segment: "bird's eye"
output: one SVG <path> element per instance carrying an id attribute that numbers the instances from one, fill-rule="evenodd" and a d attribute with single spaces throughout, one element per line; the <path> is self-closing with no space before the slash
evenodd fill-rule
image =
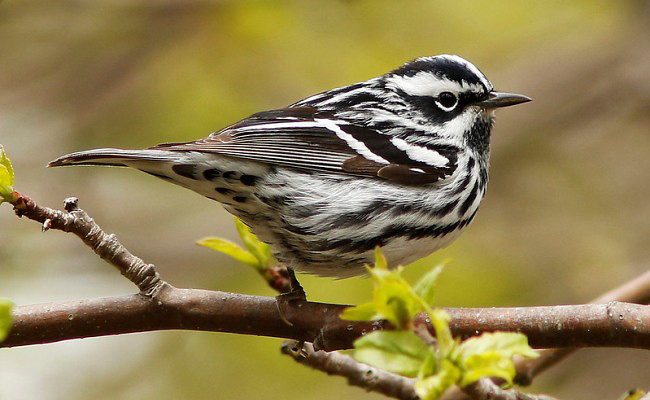
<path id="1" fill-rule="evenodd" d="M 458 99 L 457 96 L 450 92 L 441 92 L 438 96 L 435 102 L 438 107 L 445 111 L 451 111 L 455 108 L 458 103 Z"/>

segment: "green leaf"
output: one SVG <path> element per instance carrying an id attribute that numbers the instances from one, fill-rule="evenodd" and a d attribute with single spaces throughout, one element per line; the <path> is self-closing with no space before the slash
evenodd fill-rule
<path id="1" fill-rule="evenodd" d="M 13 191 L 14 177 L 14 172 L 10 161 L 6 154 L 2 145 L 0 145 L 0 203 L 7 201 Z"/>
<path id="2" fill-rule="evenodd" d="M 377 279 L 373 292 L 373 298 L 372 302 L 353 307 L 347 308 L 341 315 L 342 319 L 353 320 L 360 320 L 385 319 L 399 329 L 411 329 L 412 321 L 417 312 L 422 311 L 421 303 L 413 294 L 408 284 L 399 278 L 397 269 L 393 271 L 385 270 L 374 270 L 370 273 L 376 276 L 375 272 L 380 271 L 381 278 Z"/>
<path id="3" fill-rule="evenodd" d="M 381 254 L 381 248 L 375 247 L 376 264 L 374 268 L 368 266 L 368 271 L 374 282 L 372 303 L 362 305 L 360 309 L 354 308 L 349 308 L 342 314 L 342 318 L 347 319 L 365 320 L 374 319 L 385 319 L 399 329 L 411 330 L 414 317 L 417 313 L 429 310 L 429 304 L 433 296 L 433 287 L 436 278 L 439 274 L 442 267 L 435 268 L 422 278 L 414 290 L 406 280 L 401 277 L 402 269 L 401 265 L 394 269 L 388 269 L 385 257 Z"/>
<path id="4" fill-rule="evenodd" d="M 12 165 L 4 150 L 4 148 L 0 143 L 0 165 L 4 166 L 4 167 L 7 171 L 9 178 L 8 182 L 6 182 L 10 185 L 13 185 L 14 181 L 14 172 L 12 166 Z M 0 182 L 4 183 L 5 182 L 1 181 Z"/>
<path id="5" fill-rule="evenodd" d="M 374 251 L 375 259 L 375 268 L 379 269 L 386 270 L 388 269 L 388 265 L 387 260 L 383 254 L 381 250 L 380 246 L 376 246 Z"/>
<path id="6" fill-rule="evenodd" d="M 498 377 L 504 379 L 508 384 L 512 384 L 512 380 L 516 372 L 512 358 L 507 358 L 497 352 L 486 352 L 484 353 L 470 356 L 463 362 L 464 373 L 460 385 L 463 387 L 476 381 L 484 377 Z"/>
<path id="7" fill-rule="evenodd" d="M 406 376 L 413 377 L 417 375 L 428 352 L 428 346 L 416 335 L 410 331 L 374 331 L 356 340 L 354 344 L 355 350 L 354 355 L 356 359 L 362 362 Z"/>
<path id="8" fill-rule="evenodd" d="M 376 285 L 373 291 L 373 302 L 379 316 L 388 320 L 399 329 L 410 329 L 414 317 L 417 312 L 422 311 L 419 300 L 413 294 L 411 289 L 407 283 L 401 279 L 397 274 L 393 276 L 387 276 L 381 279 L 380 283 Z M 396 274 L 398 271 L 386 271 L 387 274 Z"/>
<path id="9" fill-rule="evenodd" d="M 387 299 L 386 303 L 383 311 L 395 325 L 401 329 L 410 329 L 414 315 L 411 311 L 411 308 L 407 298 L 398 296 L 394 296 Z"/>
<path id="10" fill-rule="evenodd" d="M 369 272 L 374 282 L 373 295 L 373 300 L 377 313 L 377 318 L 385 318 L 399 329 L 410 329 L 412 324 L 413 319 L 417 313 L 426 309 L 426 305 L 414 293 L 410 285 L 401 276 L 402 267 L 398 267 L 392 270 L 381 267 L 379 268 L 369 268 Z M 380 251 L 376 249 L 376 255 L 382 258 Z"/>
<path id="11" fill-rule="evenodd" d="M 377 312 L 374 303 L 370 302 L 359 305 L 346 308 L 339 316 L 340 318 L 345 320 L 360 321 L 369 321 L 377 318 Z"/>
<path id="12" fill-rule="evenodd" d="M 418 373 L 418 379 L 422 380 L 422 379 L 426 378 L 435 374 L 439 371 L 439 365 L 438 358 L 436 352 L 436 348 L 433 346 L 429 346 L 428 351 Z"/>
<path id="13" fill-rule="evenodd" d="M 420 397 L 421 400 L 436 400 L 449 388 L 458 382 L 461 376 L 461 372 L 459 368 L 451 362 L 443 358 L 439 372 L 427 378 L 418 381 L 415 385 L 416 394 Z"/>
<path id="14" fill-rule="evenodd" d="M 461 383 L 461 387 L 474 382 L 483 377 L 494 376 L 502 378 L 511 384 L 515 374 L 512 356 L 519 355 L 529 358 L 534 358 L 539 355 L 528 344 L 526 336 L 520 333 L 506 332 L 496 332 L 494 333 L 486 333 L 478 337 L 469 339 L 460 344 L 458 351 L 458 359 L 464 373 Z"/>
<path id="15" fill-rule="evenodd" d="M 250 230 L 243 222 L 235 217 L 235 225 L 242 241 L 247 250 L 228 240 L 217 237 L 211 237 L 200 239 L 197 244 L 210 248 L 228 255 L 237 260 L 253 267 L 259 271 L 263 271 L 270 266 L 273 260 L 270 247 L 269 245 L 258 240 L 254 234 Z"/>
<path id="16" fill-rule="evenodd" d="M 258 258 L 243 249 L 236 244 L 228 240 L 216 237 L 209 237 L 201 239 L 197 242 L 199 245 L 204 246 L 223 253 L 241 262 L 258 269 L 260 268 L 260 264 Z"/>
<path id="17" fill-rule="evenodd" d="M 385 318 L 400 331 L 384 332 L 374 332 L 355 341 L 355 359 L 406 376 L 417 376 L 416 392 L 424 400 L 438 399 L 450 386 L 459 384 L 463 386 L 489 376 L 499 377 L 511 383 L 515 373 L 512 357 L 517 354 L 526 357 L 536 357 L 537 353 L 530 348 L 524 335 L 516 333 L 492 333 L 469 339 L 462 343 L 453 338 L 449 325 L 450 317 L 443 309 L 431 309 L 436 281 L 442 270 L 442 265 L 435 267 L 421 278 L 413 288 L 401 276 L 402 266 L 390 270 L 378 246 L 375 250 L 376 264 L 374 268 L 368 267 L 369 273 L 374 282 L 372 302 L 345 309 L 341 315 L 342 320 L 368 320 Z M 435 332 L 437 346 L 429 346 L 412 331 L 414 316 L 421 311 L 427 312 Z"/>
<path id="18" fill-rule="evenodd" d="M 619 400 L 641 400 L 646 394 L 646 392 L 640 389 L 632 389 L 619 398 Z"/>
<path id="19" fill-rule="evenodd" d="M 239 218 L 234 218 L 237 231 L 245 247 L 250 253 L 256 257 L 259 262 L 259 265 L 263 268 L 270 266 L 271 260 L 271 253 L 270 246 L 267 244 L 258 240 L 247 225 L 245 225 Z"/>
<path id="20" fill-rule="evenodd" d="M 434 329 L 439 350 L 443 358 L 448 357 L 456 347 L 457 343 L 453 338 L 449 326 L 450 316 L 442 309 L 428 310 L 429 316 Z"/>
<path id="21" fill-rule="evenodd" d="M 538 357 L 538 353 L 533 350 L 528 344 L 527 338 L 524 334 L 512 332 L 495 332 L 493 333 L 485 333 L 478 337 L 471 338 L 464 341 L 460 347 L 460 356 L 464 357 L 475 354 L 496 351 L 511 357 L 517 354 L 525 357 L 532 358 Z"/>
<path id="22" fill-rule="evenodd" d="M 432 269 L 421 278 L 417 282 L 413 289 L 414 293 L 422 299 L 429 306 L 433 304 L 434 292 L 434 287 L 438 277 L 442 271 L 445 265 L 438 265 Z"/>
<path id="23" fill-rule="evenodd" d="M 12 324 L 12 315 L 13 303 L 7 299 L 0 298 L 0 343 L 4 340 L 8 334 Z"/>

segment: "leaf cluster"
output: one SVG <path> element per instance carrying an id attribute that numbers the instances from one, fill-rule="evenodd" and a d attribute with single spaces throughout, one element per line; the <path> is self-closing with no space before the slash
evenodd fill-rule
<path id="1" fill-rule="evenodd" d="M 13 319 L 12 316 L 13 303 L 7 299 L 0 298 L 0 342 L 4 340 L 8 334 L 12 324 Z"/>
<path id="2" fill-rule="evenodd" d="M 647 393 L 643 390 L 636 388 L 637 389 L 632 389 L 627 392 L 627 393 L 620 397 L 620 400 L 642 400 L 643 397 L 647 395 Z"/>
<path id="3" fill-rule="evenodd" d="M 14 191 L 13 187 L 14 179 L 14 172 L 10 161 L 6 154 L 2 145 L 0 145 L 0 204 L 6 201 L 8 202 L 13 200 Z M 6 299 L 0 297 L 0 341 L 4 340 L 8 333 L 12 323 L 12 317 L 11 312 L 13 307 L 13 303 Z"/>
<path id="4" fill-rule="evenodd" d="M 6 154 L 2 145 L 0 145 L 0 204 L 3 202 L 8 202 L 12 201 L 14 191 L 13 187 L 14 181 L 14 172 L 10 161 Z"/>
<path id="5" fill-rule="evenodd" d="M 380 248 L 375 248 L 375 267 L 366 267 L 374 284 L 371 302 L 345 309 L 341 315 L 341 319 L 366 321 L 383 319 L 391 323 L 396 331 L 374 331 L 354 341 L 355 356 L 358 360 L 405 376 L 418 378 L 415 388 L 418 395 L 425 400 L 437 399 L 452 385 L 466 386 L 484 377 L 499 377 L 510 385 L 515 374 L 512 356 L 537 357 L 536 353 L 528 346 L 527 339 L 523 334 L 498 332 L 485 334 L 462 342 L 453 338 L 449 326 L 450 316 L 442 309 L 432 309 L 436 281 L 444 266 L 440 265 L 427 272 L 413 287 L 401 276 L 402 266 L 390 270 Z M 260 241 L 243 222 L 235 218 L 236 227 L 244 247 L 222 238 L 212 237 L 201 239 L 198 244 L 226 254 L 262 273 L 274 263 L 269 245 Z M 414 324 L 415 316 L 425 312 L 435 331 L 435 339 L 416 334 Z"/>
<path id="6" fill-rule="evenodd" d="M 402 267 L 390 270 L 380 250 L 376 249 L 376 263 L 374 268 L 367 268 L 374 282 L 373 297 L 371 302 L 348 308 L 340 315 L 343 319 L 364 321 L 386 319 L 395 327 L 396 331 L 374 331 L 354 341 L 355 358 L 362 362 L 406 376 L 419 378 L 415 388 L 419 397 L 426 400 L 438 399 L 451 385 L 467 386 L 483 377 L 500 377 L 510 385 L 516 373 L 512 357 L 516 355 L 533 358 L 538 355 L 528 345 L 526 335 L 506 332 L 487 333 L 461 342 L 453 338 L 449 326 L 450 317 L 444 310 L 431 308 L 436 280 L 443 266 L 437 266 L 422 277 L 413 287 L 401 277 Z M 413 323 L 416 313 L 425 312 L 435 331 L 434 345 L 428 344 L 421 335 L 415 334 Z"/>
<path id="7" fill-rule="evenodd" d="M 272 256 L 270 246 L 267 244 L 258 240 L 247 225 L 237 218 L 235 218 L 235 222 L 236 228 L 244 246 L 244 248 L 229 240 L 217 237 L 207 237 L 196 242 L 200 245 L 228 255 L 236 260 L 248 265 L 261 272 L 273 265 L 275 261 Z"/>

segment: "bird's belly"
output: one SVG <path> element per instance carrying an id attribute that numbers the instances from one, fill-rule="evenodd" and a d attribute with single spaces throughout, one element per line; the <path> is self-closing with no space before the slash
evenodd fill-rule
<path id="1" fill-rule="evenodd" d="M 458 238 L 465 228 L 463 227 L 440 237 L 408 240 L 403 240 L 397 239 L 382 248 L 383 255 L 385 255 L 390 266 L 406 265 L 425 257 L 436 251 L 444 248 L 448 246 Z"/>
<path id="2" fill-rule="evenodd" d="M 227 210 L 244 221 L 260 239 L 270 244 L 277 259 L 300 270 L 320 275 L 344 278 L 365 273 L 364 265 L 374 263 L 374 248 L 380 245 L 391 266 L 403 265 L 414 261 L 450 244 L 470 222 L 480 201 L 478 197 L 468 209 L 458 211 L 468 193 L 462 192 L 453 194 L 443 185 L 405 186 L 375 179 L 347 175 L 303 172 L 287 169 L 274 169 L 264 164 L 201 156 L 194 158 L 186 164 L 169 165 L 158 171 L 148 171 L 162 177 L 167 176 L 176 183 L 222 203 Z"/>
<path id="3" fill-rule="evenodd" d="M 452 196 L 441 185 L 417 186 L 401 186 L 373 179 L 350 176 L 299 173 L 287 170 L 267 176 L 257 190 L 258 199 L 269 206 L 265 227 L 256 228 L 255 223 L 250 223 L 261 237 L 274 245 L 278 258 L 301 270 L 325 276 L 348 277 L 365 273 L 364 264 L 372 264 L 374 260 L 374 248 L 380 245 L 391 266 L 403 265 L 412 262 L 448 245 L 457 238 L 471 220 L 478 206 L 479 198 L 469 209 L 459 213 L 463 193 Z"/>

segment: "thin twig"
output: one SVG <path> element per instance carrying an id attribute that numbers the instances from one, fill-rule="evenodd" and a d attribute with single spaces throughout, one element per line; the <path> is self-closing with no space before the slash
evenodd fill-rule
<path id="1" fill-rule="evenodd" d="M 78 207 L 78 200 L 74 198 L 67 198 L 64 202 L 65 211 L 57 210 L 40 206 L 27 196 L 16 193 L 15 199 L 12 204 L 16 213 L 19 217 L 23 216 L 41 223 L 44 231 L 55 229 L 75 234 L 99 256 L 117 268 L 120 273 L 136 285 L 139 289 L 141 294 L 148 297 L 155 297 L 167 283 L 161 280 L 153 264 L 148 264 L 128 251 L 117 239 L 115 235 L 104 232 L 87 213 Z"/>
<path id="2" fill-rule="evenodd" d="M 357 386 L 369 391 L 380 393 L 390 397 L 405 400 L 414 400 L 418 399 L 413 386 L 416 380 L 408 378 L 358 362 L 349 356 L 336 352 L 315 351 L 311 343 L 303 343 L 301 347 L 296 341 L 285 341 L 281 348 L 281 352 L 292 357 L 295 361 L 331 375 L 346 377 L 350 385 Z"/>
<path id="3" fill-rule="evenodd" d="M 556 400 L 555 398 L 547 395 L 528 394 L 512 389 L 507 390 L 502 388 L 498 385 L 488 378 L 483 378 L 463 388 L 462 391 L 473 399 L 478 400 Z"/>

